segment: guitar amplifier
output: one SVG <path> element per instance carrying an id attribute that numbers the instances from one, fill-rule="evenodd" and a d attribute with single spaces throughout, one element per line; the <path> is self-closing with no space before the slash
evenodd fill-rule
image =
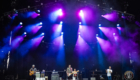
<path id="1" fill-rule="evenodd" d="M 60 80 L 59 75 L 60 74 L 52 74 L 51 76 L 51 80 Z"/>
<path id="2" fill-rule="evenodd" d="M 96 80 L 96 78 L 95 77 L 91 77 L 91 80 Z"/>
<path id="3" fill-rule="evenodd" d="M 40 78 L 40 72 L 36 72 L 35 76 L 36 74 L 36 78 Z"/>

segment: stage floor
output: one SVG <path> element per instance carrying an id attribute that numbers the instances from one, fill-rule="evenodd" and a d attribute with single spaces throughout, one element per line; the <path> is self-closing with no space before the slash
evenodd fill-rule
<path id="1" fill-rule="evenodd" d="M 36 78 L 36 80 L 45 80 L 45 78 Z"/>

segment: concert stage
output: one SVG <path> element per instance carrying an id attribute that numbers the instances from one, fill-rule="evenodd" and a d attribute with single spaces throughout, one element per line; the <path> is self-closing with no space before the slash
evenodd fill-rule
<path id="1" fill-rule="evenodd" d="M 7 0 L 3 0 L 3 2 L 0 2 L 5 7 L 0 10 L 4 11 L 2 15 L 0 12 L 0 76 L 1 80 L 24 80 L 33 79 L 38 76 L 38 80 L 42 80 L 45 78 L 40 78 L 42 73 L 42 77 L 48 77 L 48 80 L 51 80 L 51 78 L 64 80 L 68 78 L 78 77 L 79 80 L 96 80 L 104 79 L 107 80 L 111 78 L 114 80 L 122 80 L 133 79 L 138 80 L 140 73 L 139 66 L 140 68 L 140 49 L 140 22 L 138 14 L 133 14 L 133 12 L 139 12 L 139 10 L 134 10 L 139 7 L 131 8 L 135 6 L 135 1 L 125 0 L 62 0 L 12 0 L 8 2 Z M 53 71 L 57 71 L 56 77 L 51 76 Z M 125 10 L 129 8 L 131 10 Z M 68 66 L 71 65 L 71 67 Z"/>

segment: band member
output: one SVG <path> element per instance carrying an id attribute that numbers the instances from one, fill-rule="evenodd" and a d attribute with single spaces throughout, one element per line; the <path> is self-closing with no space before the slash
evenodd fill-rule
<path id="1" fill-rule="evenodd" d="M 73 73 L 73 77 L 76 79 L 77 79 L 77 75 L 79 71 L 75 71 L 77 70 L 75 68 L 74 71 L 71 73 Z"/>
<path id="2" fill-rule="evenodd" d="M 107 75 L 108 79 L 108 80 L 112 80 L 112 79 L 111 75 L 113 71 L 112 72 L 111 66 L 108 67 L 110 68 L 106 70 Z"/>
<path id="3" fill-rule="evenodd" d="M 72 80 L 72 70 L 73 72 L 71 65 L 69 65 L 66 72 L 67 74 L 68 80 Z"/>
<path id="4" fill-rule="evenodd" d="M 29 70 L 31 74 L 31 72 L 33 73 L 29 76 L 31 76 L 31 80 L 35 80 L 36 78 L 35 74 L 37 70 L 35 67 L 35 65 L 32 65 L 32 68 Z"/>
<path id="5" fill-rule="evenodd" d="M 45 77 L 45 70 L 42 70 L 41 75 L 41 77 Z"/>

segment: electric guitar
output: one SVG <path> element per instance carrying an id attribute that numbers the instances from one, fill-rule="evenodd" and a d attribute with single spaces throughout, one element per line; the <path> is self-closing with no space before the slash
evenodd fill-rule
<path id="1" fill-rule="evenodd" d="M 78 69 L 78 71 L 70 73 L 67 74 L 68 77 L 72 76 L 71 75 L 76 73 L 80 71 Z"/>

